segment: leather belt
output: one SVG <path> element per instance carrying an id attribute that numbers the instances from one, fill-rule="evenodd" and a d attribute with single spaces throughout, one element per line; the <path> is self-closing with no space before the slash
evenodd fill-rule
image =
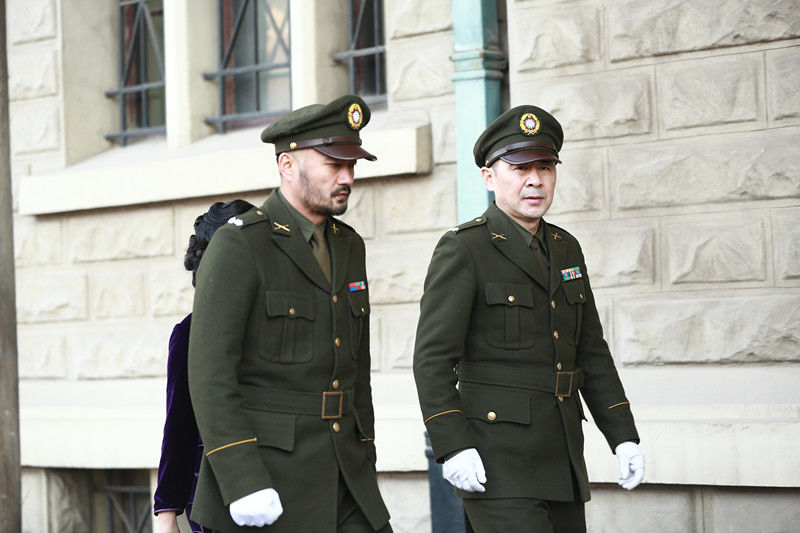
<path id="1" fill-rule="evenodd" d="M 320 393 L 312 393 L 271 389 L 247 385 L 239 385 L 242 394 L 244 407 L 259 409 L 284 413 L 319 416 L 323 419 L 338 419 L 353 410 L 354 393 L 352 389 L 337 391 L 327 391 Z"/>
<path id="2" fill-rule="evenodd" d="M 572 371 L 552 372 L 542 372 L 512 367 L 506 367 L 479 363 L 459 362 L 456 369 L 459 380 L 466 383 L 473 383 L 529 389 L 552 394 L 557 397 L 566 398 L 579 389 L 584 383 L 585 378 L 582 370 L 578 368 Z"/>

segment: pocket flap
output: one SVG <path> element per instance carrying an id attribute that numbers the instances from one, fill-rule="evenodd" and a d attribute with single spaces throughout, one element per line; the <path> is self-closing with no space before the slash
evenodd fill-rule
<path id="1" fill-rule="evenodd" d="M 354 316 L 358 316 L 361 317 L 366 316 L 370 313 L 369 299 L 366 291 L 359 291 L 357 292 L 348 293 L 348 298 L 351 309 Z"/>
<path id="2" fill-rule="evenodd" d="M 251 411 L 251 417 L 254 422 L 257 445 L 271 447 L 291 452 L 294 448 L 295 438 L 295 416 L 290 414 L 261 411 L 255 412 Z"/>
<path id="3" fill-rule="evenodd" d="M 563 283 L 564 290 L 567 301 L 571 304 L 581 304 L 586 302 L 586 294 L 583 281 L 582 279 L 574 279 Z"/>
<path id="4" fill-rule="evenodd" d="M 461 400 L 463 412 L 466 418 L 480 419 L 488 423 L 509 422 L 521 424 L 530 424 L 531 418 L 531 402 L 529 393 L 496 389 L 479 388 L 461 384 Z"/>
<path id="5" fill-rule="evenodd" d="M 303 293 L 276 291 L 266 291 L 266 308 L 268 316 L 272 317 L 283 316 L 290 318 L 302 318 L 312 320 L 314 315 L 313 298 L 311 295 Z"/>
<path id="6" fill-rule="evenodd" d="M 495 282 L 485 282 L 485 296 L 488 305 L 499 305 L 533 307 L 533 295 L 531 285 Z"/>

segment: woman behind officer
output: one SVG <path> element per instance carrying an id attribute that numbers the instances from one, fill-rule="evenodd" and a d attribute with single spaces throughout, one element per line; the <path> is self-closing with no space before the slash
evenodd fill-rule
<path id="1" fill-rule="evenodd" d="M 203 449 L 189 396 L 187 367 L 188 345 L 191 317 L 191 313 L 174 327 L 169 343 L 169 353 L 167 367 L 167 409 L 158 474 L 158 483 L 154 497 L 154 511 L 158 518 L 157 523 L 157 533 L 178 533 L 177 516 L 185 511 L 190 519 L 196 481 Z M 190 236 L 188 249 L 184 258 L 184 267 L 193 274 L 192 283 L 194 287 L 196 273 L 204 251 L 215 231 L 232 217 L 248 211 L 255 206 L 245 201 L 237 199 L 229 203 L 216 202 L 202 215 L 195 220 L 194 227 L 195 234 Z M 188 519 L 192 532 L 210 532 Z"/>

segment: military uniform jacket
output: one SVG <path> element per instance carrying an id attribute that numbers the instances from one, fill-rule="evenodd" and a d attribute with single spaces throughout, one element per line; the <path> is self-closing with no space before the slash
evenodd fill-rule
<path id="1" fill-rule="evenodd" d="M 237 527 L 229 516 L 230 502 L 267 487 L 277 489 L 285 512 L 265 531 L 273 532 L 334 532 L 337 518 L 337 480 L 340 472 L 360 508 L 376 530 L 387 523 L 389 516 L 378 489 L 375 470 L 374 419 L 370 387 L 369 308 L 363 240 L 350 227 L 333 218 L 326 222 L 326 235 L 331 256 L 332 282 L 328 283 L 298 227 L 277 194 L 272 194 L 261 208 L 251 210 L 218 229 L 206 250 L 197 274 L 189 352 L 189 376 L 192 401 L 206 453 L 201 466 L 192 519 L 217 531 L 253 531 L 253 527 Z"/>
<path id="2" fill-rule="evenodd" d="M 612 449 L 622 441 L 639 441 L 630 409 L 602 331 L 580 246 L 575 238 L 561 228 L 543 222 L 550 260 L 549 279 L 509 217 L 492 204 L 483 215 L 446 233 L 435 248 L 425 282 L 414 355 L 414 372 L 422 411 L 435 456 L 439 462 L 454 451 L 476 447 L 486 468 L 485 493 L 458 492 L 461 497 L 476 498 L 526 497 L 562 501 L 589 500 L 589 484 L 583 456 L 582 407 L 577 388 Z"/>

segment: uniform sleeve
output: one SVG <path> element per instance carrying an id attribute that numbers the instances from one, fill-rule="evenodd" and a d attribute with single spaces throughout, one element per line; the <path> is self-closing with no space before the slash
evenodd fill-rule
<path id="1" fill-rule="evenodd" d="M 369 323 L 371 314 L 365 321 L 357 353 L 357 373 L 355 387 L 355 405 L 362 434 L 359 436 L 366 446 L 368 454 L 374 466 L 376 459 L 374 421 L 375 421 L 371 387 L 370 327 Z M 364 242 L 359 239 L 362 261 L 365 256 Z"/>
<path id="2" fill-rule="evenodd" d="M 457 377 L 454 368 L 463 356 L 476 288 L 476 275 L 472 257 L 462 242 L 452 232 L 443 236 L 435 249 L 427 274 L 420 306 L 420 315 L 417 329 L 413 365 L 415 379 L 424 422 L 428 432 L 436 460 L 441 463 L 446 456 L 457 450 L 474 447 L 466 420 L 463 416 L 460 399 L 456 387 Z"/>
<path id="3" fill-rule="evenodd" d="M 639 442 L 639 438 L 627 398 L 604 336 L 583 255 L 579 250 L 581 267 L 587 298 L 583 311 L 583 320 L 577 350 L 576 363 L 585 373 L 585 383 L 580 390 L 596 424 L 605 437 L 612 451 L 622 442 L 628 441 Z"/>
<path id="4" fill-rule="evenodd" d="M 258 451 L 254 432 L 241 406 L 242 400 L 238 385 L 237 367 L 242 357 L 242 348 L 248 316 L 258 287 L 258 278 L 254 259 L 240 231 L 235 226 L 225 225 L 216 232 L 204 254 L 196 278 L 196 286 L 189 346 L 189 385 L 197 423 L 205 446 L 205 455 L 212 470 L 226 505 L 244 496 L 273 485 L 269 472 Z"/>
<path id="5" fill-rule="evenodd" d="M 189 501 L 193 479 L 198 442 L 198 430 L 193 413 L 189 393 L 187 368 L 189 323 L 185 322 L 175 326 L 169 341 L 169 352 L 167 368 L 166 415 L 158 473 L 158 483 L 154 495 L 154 512 L 171 511 L 181 514 L 185 509 Z"/>

